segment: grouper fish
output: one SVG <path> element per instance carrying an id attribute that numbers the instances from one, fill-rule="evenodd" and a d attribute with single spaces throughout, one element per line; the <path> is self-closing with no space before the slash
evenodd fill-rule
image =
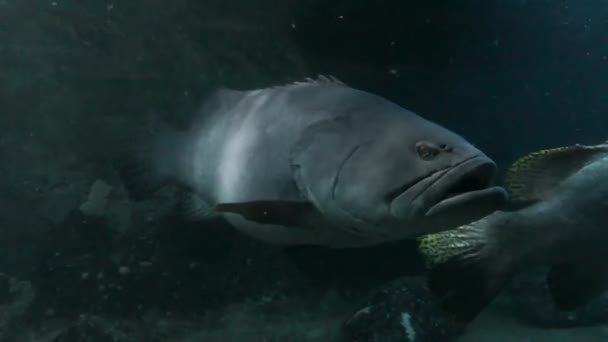
<path id="1" fill-rule="evenodd" d="M 437 301 L 449 317 L 466 324 L 475 318 L 499 293 L 504 286 L 516 275 L 526 270 L 547 269 L 546 284 L 557 308 L 566 311 L 576 309 L 608 289 L 608 142 L 597 145 L 575 145 L 534 152 L 515 162 L 506 174 L 505 186 L 510 194 L 509 203 L 503 208 L 479 220 L 455 229 L 419 238 L 420 249 L 426 257 L 430 269 L 429 286 Z"/>
<path id="2" fill-rule="evenodd" d="M 193 219 L 221 215 L 238 230 L 252 237 L 272 244 L 324 246 L 334 248 L 363 247 L 457 227 L 493 212 L 505 202 L 506 194 L 503 188 L 493 185 L 497 166 L 492 160 L 462 137 L 379 96 L 350 87 L 332 77 L 321 76 L 301 82 L 255 90 L 217 89 L 204 103 L 186 130 L 161 132 L 152 137 L 140 155 L 140 162 L 147 164 L 146 182 L 172 180 L 191 190 L 190 212 Z"/>

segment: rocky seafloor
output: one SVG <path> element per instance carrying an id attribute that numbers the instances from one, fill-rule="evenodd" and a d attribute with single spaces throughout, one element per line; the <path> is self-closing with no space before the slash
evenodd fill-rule
<path id="1" fill-rule="evenodd" d="M 259 243 L 236 232 L 223 221 L 195 222 L 182 220 L 175 206 L 176 191 L 168 189 L 148 201 L 132 202 L 119 186 L 99 180 L 91 185 L 88 195 L 59 221 L 49 224 L 35 256 L 35 267 L 15 274 L 0 274 L 0 341 L 48 341 L 53 342 L 96 341 L 329 341 L 367 342 L 384 341 L 493 341 L 552 340 L 574 338 L 578 341 L 598 341 L 608 337 L 608 328 L 602 328 L 608 317 L 608 297 L 599 299 L 574 312 L 560 313 L 553 307 L 541 277 L 528 275 L 518 278 L 487 312 L 469 327 L 457 326 L 444 319 L 432 302 L 418 258 L 411 244 L 406 242 L 359 250 L 335 251 L 320 249 L 283 249 Z M 117 230 L 126 213 L 133 219 L 140 215 L 144 218 L 140 230 Z"/>

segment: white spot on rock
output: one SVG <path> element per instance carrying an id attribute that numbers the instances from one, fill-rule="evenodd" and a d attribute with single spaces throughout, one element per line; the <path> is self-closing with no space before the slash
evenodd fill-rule
<path id="1" fill-rule="evenodd" d="M 407 312 L 403 312 L 402 314 L 401 312 L 401 324 L 405 330 L 406 335 L 409 342 L 414 342 L 416 339 L 416 332 L 411 320 L 412 319 L 411 315 Z"/>

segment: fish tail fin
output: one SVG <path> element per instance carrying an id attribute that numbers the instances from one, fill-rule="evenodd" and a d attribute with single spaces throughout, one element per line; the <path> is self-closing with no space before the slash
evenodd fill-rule
<path id="1" fill-rule="evenodd" d="M 424 236 L 419 239 L 419 249 L 423 255 L 430 269 L 429 280 L 429 288 L 442 310 L 454 321 L 465 324 L 473 320 L 489 305 L 511 278 L 513 273 L 512 263 L 497 250 L 493 240 L 483 228 L 483 221 L 477 221 L 454 230 L 446 231 L 440 233 Z"/>
<path id="2" fill-rule="evenodd" d="M 184 194 L 180 201 L 180 211 L 185 218 L 189 221 L 198 221 L 203 220 L 214 217 L 219 215 L 216 210 L 216 206 L 212 205 L 198 194 L 191 192 L 189 192 Z"/>
<path id="3" fill-rule="evenodd" d="M 184 139 L 185 134 L 167 126 L 164 126 L 156 132 L 146 137 L 144 141 L 136 144 L 127 150 L 127 152 L 116 160 L 116 165 L 125 187 L 130 197 L 136 200 L 141 200 L 151 195 L 172 180 L 176 179 L 180 168 L 179 161 L 184 151 Z"/>

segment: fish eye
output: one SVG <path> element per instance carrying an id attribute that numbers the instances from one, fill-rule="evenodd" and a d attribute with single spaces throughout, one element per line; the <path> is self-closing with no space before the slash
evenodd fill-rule
<path id="1" fill-rule="evenodd" d="M 428 144 L 424 143 L 418 143 L 416 146 L 416 150 L 419 156 L 424 160 L 430 160 L 434 158 L 440 152 L 435 148 L 434 148 Z"/>

